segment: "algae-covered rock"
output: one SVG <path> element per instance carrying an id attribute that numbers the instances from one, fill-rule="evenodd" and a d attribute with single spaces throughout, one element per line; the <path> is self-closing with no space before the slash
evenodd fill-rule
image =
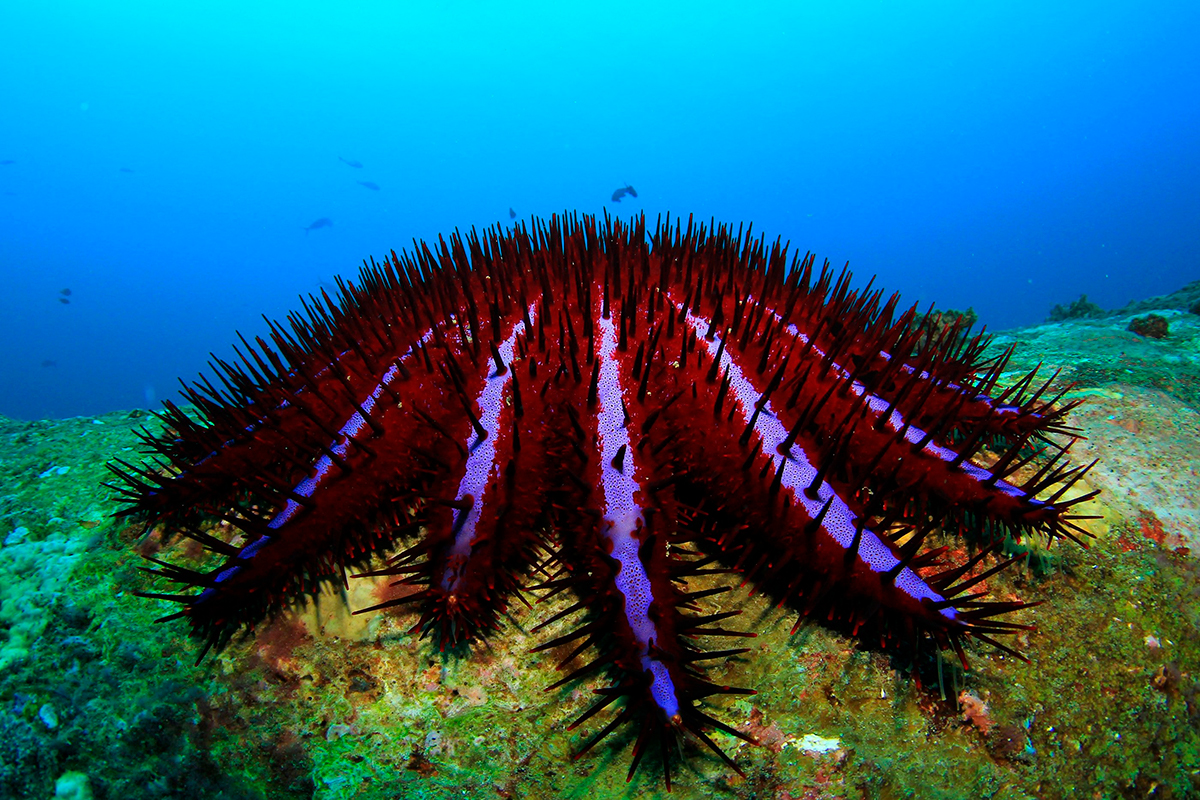
<path id="1" fill-rule="evenodd" d="M 55 800 L 92 800 L 93 796 L 91 791 L 90 782 L 86 774 L 78 772 L 66 772 L 56 780 L 54 796 Z"/>
<path id="2" fill-rule="evenodd" d="M 1169 333 L 1169 324 L 1163 316 L 1156 314 L 1149 314 L 1143 317 L 1136 317 L 1130 321 L 1126 329 L 1146 338 L 1157 339 L 1162 339 L 1167 337 Z"/>

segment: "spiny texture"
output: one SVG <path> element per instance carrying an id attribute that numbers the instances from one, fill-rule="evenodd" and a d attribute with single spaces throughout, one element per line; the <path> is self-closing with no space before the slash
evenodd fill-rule
<path id="1" fill-rule="evenodd" d="M 157 458 L 147 466 L 118 465 L 130 512 L 191 537 L 225 559 L 209 573 L 161 562 L 157 571 L 184 591 L 144 595 L 174 601 L 206 652 L 395 549 L 401 552 L 369 575 L 396 575 L 411 593 L 377 607 L 410 604 L 419 616 L 416 627 L 446 648 L 492 634 L 509 602 L 528 593 L 572 592 L 577 601 L 557 617 L 581 614 L 579 627 L 539 648 L 565 648 L 563 683 L 597 672 L 611 681 L 575 726 L 607 709 L 611 717 L 580 753 L 628 721 L 636 726 L 630 777 L 653 742 L 669 786 L 676 737 L 687 732 L 738 769 L 709 736 L 713 729 L 747 738 L 709 713 L 703 699 L 750 691 L 711 683 L 700 663 L 746 651 L 704 647 L 709 638 L 753 635 L 720 627 L 737 609 L 705 611 L 699 601 L 727 589 L 695 589 L 695 576 L 728 571 L 800 612 L 858 635 L 869 645 L 915 650 L 922 641 L 959 652 L 967 636 L 990 642 L 1025 626 L 1003 619 L 1023 603 L 986 601 L 979 585 L 1008 562 L 991 563 L 991 554 L 1004 536 L 1080 536 L 1071 507 L 1088 496 L 1062 499 L 1085 470 L 1065 464 L 1066 410 L 1029 376 L 993 398 L 1008 357 L 980 363 L 986 340 L 954 326 L 926 329 L 879 291 L 850 289 L 850 278 L 738 230 L 663 223 L 647 238 L 645 224 L 572 216 L 460 236 L 364 267 L 357 284 L 341 283 L 338 301 L 323 296 L 239 351 L 240 365 L 216 360 L 214 374 L 185 390 L 201 422 L 168 403 L 165 434 L 145 437 Z M 969 538 L 978 554 L 958 565 L 923 544 L 934 529 Z M 217 517 L 244 534 L 236 545 L 202 529 Z"/>

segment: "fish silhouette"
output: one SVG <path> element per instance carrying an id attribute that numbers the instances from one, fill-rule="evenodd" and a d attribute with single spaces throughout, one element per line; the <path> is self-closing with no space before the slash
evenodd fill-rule
<path id="1" fill-rule="evenodd" d="M 633 186 L 627 184 L 627 185 L 614 191 L 611 198 L 613 202 L 620 202 L 622 198 L 627 194 L 635 198 L 639 197 Z"/>
<path id="2" fill-rule="evenodd" d="M 306 235 L 311 230 L 329 227 L 333 224 L 331 219 L 327 218 L 319 218 L 304 228 Z"/>
<path id="3" fill-rule="evenodd" d="M 0 160 L 0 165 L 6 165 L 4 166 L 15 164 L 15 160 L 10 159 L 6 159 L 4 160 Z"/>
<path id="4" fill-rule="evenodd" d="M 46 359 L 41 362 L 41 366 L 44 368 L 56 366 L 56 360 Z"/>
<path id="5" fill-rule="evenodd" d="M 59 302 L 63 304 L 70 304 L 70 300 L 65 297 L 59 297 Z"/>
<path id="6" fill-rule="evenodd" d="M 369 181 L 357 181 L 358 184 L 373 191 L 379 191 L 380 187 L 376 183 Z"/>
<path id="7" fill-rule="evenodd" d="M 514 209 L 510 207 L 509 212 L 510 219 L 515 219 L 517 215 Z"/>
<path id="8" fill-rule="evenodd" d="M 340 156 L 339 155 L 339 160 L 351 167 L 356 168 L 362 168 L 363 166 L 361 162 L 346 159 Z"/>
<path id="9" fill-rule="evenodd" d="M 70 288 L 62 288 L 59 293 L 64 296 L 69 296 L 73 293 Z"/>
<path id="10" fill-rule="evenodd" d="M 126 167 L 121 167 L 120 166 L 119 171 L 123 173 L 133 173 L 134 171 L 133 169 Z"/>

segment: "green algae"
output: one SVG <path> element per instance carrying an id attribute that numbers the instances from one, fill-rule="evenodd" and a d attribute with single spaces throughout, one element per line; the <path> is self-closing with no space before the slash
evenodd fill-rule
<path id="1" fill-rule="evenodd" d="M 1086 391 L 1105 391 L 1113 384 L 1124 383 L 1158 390 L 1200 410 L 1200 316 L 1168 309 L 1158 312 L 1169 321 L 1170 333 L 1165 339 L 1148 339 L 1126 330 L 1132 316 L 1074 320 L 1005 332 L 996 336 L 989 354 L 997 354 L 1004 346 L 1017 345 L 1007 376 L 1018 376 L 1040 365 L 1047 376 L 1060 367 L 1062 384 L 1073 382 Z"/>
<path id="2" fill-rule="evenodd" d="M 0 595 L 21 614 L 0 624 L 0 648 L 6 653 L 0 672 L 0 797 L 52 797 L 59 779 L 72 771 L 84 775 L 94 798 L 142 798 L 176 796 L 262 797 L 268 770 L 264 764 L 260 778 L 244 779 L 218 763 L 199 711 L 209 690 L 203 671 L 192 667 L 193 651 L 177 630 L 152 623 L 159 610 L 129 594 L 132 588 L 144 586 L 125 526 L 110 518 L 115 506 L 101 483 L 107 479 L 106 460 L 134 453 L 135 431 L 147 415 L 138 412 L 49 422 L 0 421 L 0 477 L 3 481 L 0 509 L 4 545 L 0 552 Z"/>

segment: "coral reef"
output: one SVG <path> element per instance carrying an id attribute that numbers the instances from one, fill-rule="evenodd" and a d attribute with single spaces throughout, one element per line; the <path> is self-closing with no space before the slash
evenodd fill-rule
<path id="1" fill-rule="evenodd" d="M 0 647 L 14 656 L 0 673 L 0 797 L 50 798 L 85 779 L 93 798 L 181 797 L 366 799 L 403 797 L 652 797 L 661 786 L 651 773 L 624 784 L 627 762 L 620 752 L 570 761 L 586 738 L 563 729 L 591 703 L 592 684 L 547 693 L 558 658 L 533 653 L 532 623 L 568 607 L 551 599 L 532 612 L 518 605 L 503 622 L 507 635 L 469 658 L 451 657 L 408 633 L 416 618 L 403 612 L 351 618 L 376 592 L 369 580 L 326 595 L 196 669 L 196 646 L 130 594 L 145 584 L 134 547 L 141 542 L 182 558 L 188 545 L 108 518 L 117 505 L 97 488 L 106 458 L 135 451 L 140 419 L 113 413 L 99 418 L 30 422 L 0 420 L 0 592 L 26 610 L 0 623 Z M 1087 481 L 1104 492 L 1090 507 L 1102 514 L 1091 549 L 1033 547 L 1026 566 L 988 579 L 993 593 L 1038 596 L 1037 629 L 1020 636 L 1029 666 L 985 647 L 968 647 L 972 670 L 925 674 L 921 687 L 884 652 L 856 648 L 852 639 L 813 623 L 791 634 L 792 616 L 739 589 L 745 619 L 759 632 L 753 658 L 734 658 L 715 677 L 761 691 L 724 709 L 735 725 L 763 741 L 757 747 L 717 734 L 746 774 L 739 778 L 714 757 L 692 756 L 674 798 L 922 797 L 949 798 L 1191 797 L 1200 792 L 1200 690 L 1200 511 L 1193 496 L 1200 465 L 1200 320 L 1177 309 L 1149 308 L 1171 322 L 1171 337 L 1152 342 L 1125 331 L 1128 318 L 1082 319 L 1005 333 L 993 346 L 1020 345 L 1006 381 L 1041 359 L 1077 385 L 1070 396 L 1088 399 L 1069 419 L 1086 437 L 1078 459 L 1101 458 Z M 964 691 L 986 703 L 993 725 L 986 734 L 964 718 L 956 699 Z M 570 628 L 558 622 L 544 633 L 557 636 Z"/>
<path id="2" fill-rule="evenodd" d="M 1148 311 L 1184 311 L 1194 314 L 1200 314 L 1200 279 L 1189 283 L 1180 289 L 1167 295 L 1148 298 L 1132 301 L 1124 306 L 1111 312 L 1110 315 L 1123 316 L 1144 313 Z"/>
<path id="3" fill-rule="evenodd" d="M 1074 319 L 1098 319 L 1110 317 L 1126 317 L 1151 311 L 1168 311 L 1185 312 L 1195 315 L 1200 315 L 1200 279 L 1189 283 L 1180 289 L 1170 294 L 1131 301 L 1120 308 L 1107 310 L 1087 300 L 1087 294 L 1081 295 L 1079 299 L 1068 305 L 1056 305 L 1052 308 L 1047 322 L 1059 322 Z"/>
<path id="4" fill-rule="evenodd" d="M 1100 318 L 1106 316 L 1106 312 L 1098 305 L 1088 300 L 1086 294 L 1081 294 L 1077 300 L 1066 306 L 1057 304 L 1052 307 L 1047 318 L 1047 322 L 1059 322 L 1071 319 L 1083 319 Z"/>
<path id="5" fill-rule="evenodd" d="M 1041 363 L 1062 371 L 1060 378 L 1089 387 L 1102 387 L 1118 384 L 1157 389 L 1194 408 L 1200 408 L 1200 318 L 1174 309 L 1158 309 L 1155 313 L 1168 321 L 1171 336 L 1160 340 L 1147 339 L 1127 330 L 1132 316 L 1111 316 L 1100 319 L 1078 319 L 1001 332 L 993 340 L 993 347 L 1016 346 L 1010 376 L 1015 376 L 1018 370 Z"/>

